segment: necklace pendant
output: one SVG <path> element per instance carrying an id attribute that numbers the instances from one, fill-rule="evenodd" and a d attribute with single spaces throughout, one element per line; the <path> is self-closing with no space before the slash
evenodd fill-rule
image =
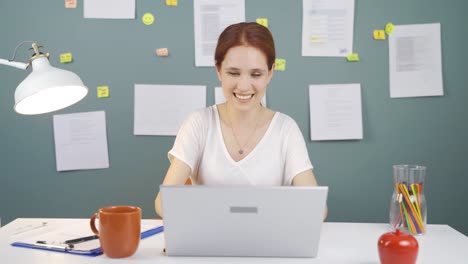
<path id="1" fill-rule="evenodd" d="M 241 148 L 238 152 L 241 156 L 244 152 Z"/>

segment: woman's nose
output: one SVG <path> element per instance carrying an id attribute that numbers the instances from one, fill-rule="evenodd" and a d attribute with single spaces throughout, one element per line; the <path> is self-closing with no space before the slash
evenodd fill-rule
<path id="1" fill-rule="evenodd" d="M 251 86 L 251 84 L 249 78 L 246 76 L 241 76 L 241 79 L 240 77 L 236 88 L 241 91 L 246 91 L 250 90 Z"/>

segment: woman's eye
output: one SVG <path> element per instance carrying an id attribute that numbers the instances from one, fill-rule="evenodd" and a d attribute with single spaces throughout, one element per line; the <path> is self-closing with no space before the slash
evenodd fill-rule
<path id="1" fill-rule="evenodd" d="M 239 73 L 237 72 L 228 72 L 229 75 L 234 76 L 239 76 Z"/>
<path id="2" fill-rule="evenodd" d="M 263 75 L 260 73 L 252 73 L 251 76 L 255 78 L 261 77 Z"/>

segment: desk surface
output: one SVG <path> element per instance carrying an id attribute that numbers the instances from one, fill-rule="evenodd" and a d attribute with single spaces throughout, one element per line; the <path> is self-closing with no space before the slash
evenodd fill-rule
<path id="1" fill-rule="evenodd" d="M 49 225 L 64 226 L 71 224 L 89 225 L 89 219 L 33 219 L 19 218 L 0 229 L 0 263 L 4 264 L 17 263 L 40 264 L 71 264 L 84 263 L 89 264 L 122 263 L 180 264 L 189 263 L 290 263 L 296 264 L 309 263 L 341 263 L 378 264 L 377 241 L 381 234 L 389 231 L 387 224 L 357 223 L 323 223 L 319 252 L 317 258 L 250 258 L 228 257 L 224 258 L 216 257 L 167 257 L 162 252 L 164 245 L 164 237 L 162 233 L 152 236 L 141 241 L 138 251 L 132 257 L 121 259 L 110 259 L 103 255 L 96 257 L 81 256 L 38 250 L 14 247 L 10 245 L 14 240 L 12 235 L 18 228 L 45 222 Z M 439 263 L 468 263 L 468 237 L 447 225 L 428 225 L 426 235 L 416 237 L 419 243 L 418 264 Z"/>

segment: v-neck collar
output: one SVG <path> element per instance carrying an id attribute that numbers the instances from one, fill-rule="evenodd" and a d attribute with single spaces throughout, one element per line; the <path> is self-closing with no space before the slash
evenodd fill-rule
<path id="1" fill-rule="evenodd" d="M 217 105 L 214 105 L 215 112 L 215 116 L 218 133 L 219 139 L 222 143 L 224 153 L 227 158 L 231 163 L 239 165 L 245 162 L 253 155 L 254 155 L 258 148 L 259 148 L 264 144 L 266 144 L 264 142 L 269 135 L 274 123 L 275 122 L 276 122 L 278 112 L 275 112 L 273 117 L 266 131 L 259 142 L 258 143 L 251 152 L 250 152 L 244 157 L 238 161 L 237 160 L 236 162 L 230 154 L 227 148 L 226 143 L 223 136 L 223 132 L 221 128 L 221 124 L 220 113 L 218 108 Z"/>

